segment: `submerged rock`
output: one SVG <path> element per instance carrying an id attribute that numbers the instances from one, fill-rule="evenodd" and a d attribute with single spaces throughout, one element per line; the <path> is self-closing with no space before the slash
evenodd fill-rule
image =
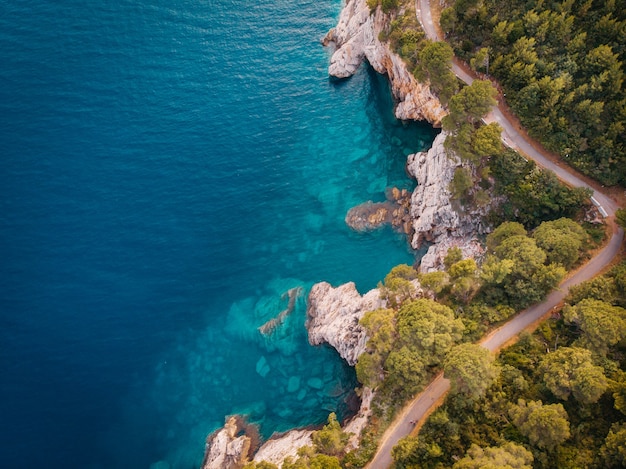
<path id="1" fill-rule="evenodd" d="M 332 56 L 329 71 L 330 75 L 339 78 L 345 78 L 354 74 L 365 59 L 376 71 L 389 77 L 392 93 L 398 103 L 395 110 L 396 118 L 403 120 L 426 120 L 439 127 L 445 112 L 440 102 L 431 92 L 428 86 L 418 82 L 399 56 L 390 50 L 389 46 L 379 40 L 381 33 L 387 31 L 392 18 L 382 12 L 380 7 L 372 14 L 366 0 L 348 0 L 341 13 L 337 26 L 329 31 L 323 40 L 324 44 L 334 44 L 336 49 Z"/>
<path id="2" fill-rule="evenodd" d="M 348 212 L 345 219 L 347 225 L 356 231 L 362 232 L 371 231 L 379 228 L 386 224 L 390 224 L 396 231 L 403 232 L 408 235 L 413 235 L 410 211 L 411 193 L 405 189 L 400 189 L 393 187 L 387 191 L 387 201 L 376 203 L 369 201 L 351 208 Z"/>
<path id="3" fill-rule="evenodd" d="M 327 343 L 334 347 L 340 355 L 349 365 L 354 366 L 359 356 L 364 352 L 366 343 L 368 338 L 365 329 L 358 323 L 365 313 L 384 306 L 385 302 L 381 297 L 378 289 L 374 289 L 362 296 L 357 291 L 354 283 L 350 282 L 335 288 L 325 281 L 314 285 L 311 290 L 308 301 L 306 326 L 309 336 L 309 343 L 313 345 Z"/>
<path id="4" fill-rule="evenodd" d="M 289 392 L 293 392 L 297 391 L 300 387 L 300 378 L 296 376 L 293 376 L 289 378 L 287 390 Z"/>
<path id="5" fill-rule="evenodd" d="M 267 358 L 266 360 L 265 356 L 261 356 L 259 360 L 257 362 L 255 367 L 256 371 L 261 377 L 265 378 L 270 371 L 271 369 L 270 365 L 267 362 Z"/>

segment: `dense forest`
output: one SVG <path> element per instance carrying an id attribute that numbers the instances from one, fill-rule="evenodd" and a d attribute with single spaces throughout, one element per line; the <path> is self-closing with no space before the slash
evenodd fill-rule
<path id="1" fill-rule="evenodd" d="M 529 132 L 579 170 L 608 185 L 626 184 L 626 97 L 624 79 L 624 65 L 626 57 L 626 2 L 622 0 L 592 0 L 538 1 L 457 0 L 441 12 L 441 26 L 456 55 L 468 62 L 476 70 L 495 77 L 502 86 L 507 101 Z"/>
<path id="2" fill-rule="evenodd" d="M 621 264 L 605 275 L 572 288 L 564 307 L 534 333 L 523 335 L 518 343 L 504 350 L 495 362 L 481 365 L 486 371 L 478 381 L 482 386 L 472 393 L 467 386 L 477 377 L 461 374 L 445 362 L 444 367 L 453 382 L 453 388 L 444 405 L 431 416 L 417 437 L 406 437 L 394 450 L 398 468 L 452 468 L 457 469 L 488 467 L 537 468 L 617 468 L 626 466 L 626 374 L 625 370 L 626 350 L 626 264 Z"/>

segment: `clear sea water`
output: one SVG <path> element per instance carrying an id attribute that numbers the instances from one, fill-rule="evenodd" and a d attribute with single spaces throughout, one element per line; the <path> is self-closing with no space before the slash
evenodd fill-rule
<path id="1" fill-rule="evenodd" d="M 298 299 L 294 313 L 271 336 L 263 337 L 256 328 L 285 308 L 284 291 L 323 280 L 336 284 L 354 280 L 362 293 L 374 286 L 392 266 L 415 260 L 404 238 L 387 229 L 364 235 L 351 232 L 343 221 L 348 208 L 367 200 L 382 200 L 387 186 L 412 187 L 404 172 L 405 155 L 429 146 L 435 133 L 428 125 L 403 125 L 392 118 L 392 105 L 385 79 L 364 67 L 350 80 L 332 83 L 326 75 L 330 52 L 318 42 L 338 18 L 340 0 L 117 0 L 16 0 L 0 3 L 0 257 L 0 444 L 3 468 L 141 467 L 163 460 L 175 468 L 196 468 L 202 459 L 205 435 L 223 424 L 225 415 L 243 411 L 265 434 L 324 421 L 330 411 L 346 412 L 345 401 L 355 384 L 354 374 L 329 347 L 309 347 L 304 329 L 305 295 Z"/>

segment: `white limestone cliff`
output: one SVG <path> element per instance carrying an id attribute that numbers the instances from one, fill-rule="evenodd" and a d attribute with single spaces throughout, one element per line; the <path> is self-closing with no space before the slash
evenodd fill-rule
<path id="1" fill-rule="evenodd" d="M 413 220 L 414 235 L 410 245 L 417 250 L 426 242 L 433 243 L 421 260 L 420 271 L 425 272 L 441 269 L 443 265 L 443 259 L 450 247 L 460 247 L 465 257 L 479 258 L 484 251 L 476 236 L 487 231 L 488 227 L 484 226 L 481 214 L 464 210 L 461 214 L 454 207 L 449 187 L 456 169 L 462 165 L 461 160 L 456 155 L 448 153 L 444 146 L 447 133 L 443 132 L 436 137 L 430 150 L 410 155 L 407 160 L 407 171 L 416 179 L 418 184 L 411 198 L 411 216 Z"/>
<path id="2" fill-rule="evenodd" d="M 327 343 L 334 347 L 340 355 L 349 365 L 354 366 L 359 356 L 364 350 L 368 338 L 365 329 L 358 323 L 365 313 L 384 306 L 385 302 L 381 297 L 379 289 L 374 289 L 362 296 L 357 292 L 354 282 L 349 282 L 334 289 L 328 282 L 322 282 L 314 285 L 309 294 L 307 310 L 307 320 L 305 325 L 309 334 L 309 342 L 312 346 Z"/>
<path id="3" fill-rule="evenodd" d="M 237 417 L 229 417 L 223 427 L 212 434 L 207 440 L 207 447 L 205 453 L 205 457 L 202 465 L 202 469 L 237 469 L 243 466 L 248 456 L 248 452 L 250 448 L 251 441 L 249 437 L 245 435 L 237 436 L 241 429 Z"/>
<path id="4" fill-rule="evenodd" d="M 446 113 L 438 99 L 433 95 L 427 85 L 419 83 L 405 65 L 401 57 L 390 50 L 389 46 L 379 40 L 380 33 L 386 29 L 390 22 L 390 17 L 382 12 L 379 7 L 374 13 L 371 13 L 366 0 L 347 0 L 336 27 L 331 29 L 323 40 L 324 44 L 334 43 L 336 49 L 332 56 L 329 71 L 330 75 L 339 78 L 345 78 L 353 75 L 365 59 L 377 72 L 388 75 L 393 96 L 398 103 L 395 110 L 396 118 L 403 120 L 426 120 L 435 126 L 439 126 L 443 117 Z"/>
<path id="5" fill-rule="evenodd" d="M 255 455 L 253 460 L 257 462 L 265 461 L 276 465 L 282 468 L 282 463 L 287 457 L 291 457 L 295 460 L 298 458 L 297 453 L 300 448 L 305 446 L 309 446 L 313 445 L 311 437 L 313 430 L 300 430 L 296 429 L 272 438 L 265 442 L 259 449 Z"/>

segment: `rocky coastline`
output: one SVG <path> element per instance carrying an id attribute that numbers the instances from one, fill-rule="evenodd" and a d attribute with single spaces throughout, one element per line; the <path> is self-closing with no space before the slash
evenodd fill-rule
<path id="1" fill-rule="evenodd" d="M 431 244 L 421 262 L 420 271 L 427 272 L 442 268 L 445 255 L 450 247 L 459 246 L 466 257 L 479 258 L 484 252 L 476 236 L 489 230 L 481 224 L 481 214 L 472 212 L 460 214 L 455 210 L 449 189 L 456 168 L 462 166 L 460 159 L 448 153 L 444 146 L 446 135 L 443 131 L 436 137 L 431 150 L 407 156 L 407 172 L 417 180 L 417 187 L 413 193 L 391 189 L 384 203 L 367 202 L 351 210 L 346 217 L 346 223 L 357 231 L 372 230 L 387 222 L 407 235 L 413 248 L 418 249 L 426 243 Z M 396 104 L 395 115 L 399 120 L 426 120 L 439 127 L 446 111 L 427 86 L 417 82 L 400 57 L 379 40 L 380 33 L 388 27 L 392 18 L 379 9 L 371 13 L 366 0 L 347 0 L 336 27 L 330 30 L 322 42 L 335 48 L 329 68 L 329 74 L 337 78 L 349 78 L 365 60 L 379 73 L 387 75 Z M 377 288 L 361 296 L 352 282 L 333 288 L 327 281 L 313 285 L 308 297 L 306 326 L 311 345 L 330 344 L 350 366 L 354 366 L 363 352 L 368 338 L 359 321 L 366 312 L 385 306 L 386 302 Z M 233 427 L 234 423 L 228 420 L 225 427 L 214 432 L 208 439 L 203 469 L 241 467 L 249 455 L 250 442 Z M 295 429 L 283 434 L 274 436 L 262 445 L 251 458 L 256 462 L 265 461 L 281 466 L 283 460 L 289 456 L 296 457 L 298 448 L 312 444 L 312 429 Z M 358 447 L 361 431 L 367 424 L 373 392 L 370 388 L 362 388 L 360 392 L 361 404 L 359 412 L 342 426 L 351 436 L 349 443 L 350 448 Z"/>
<path id="2" fill-rule="evenodd" d="M 489 227 L 482 222 L 486 208 L 457 211 L 454 206 L 449 187 L 454 175 L 455 170 L 463 165 L 460 159 L 445 148 L 444 143 L 447 136 L 444 131 L 435 138 L 432 147 L 428 151 L 409 155 L 407 159 L 407 172 L 417 180 L 417 186 L 411 197 L 410 211 L 413 231 L 411 246 L 415 249 L 421 248 L 424 243 L 430 243 L 428 250 L 421 260 L 419 269 L 422 273 L 443 269 L 443 259 L 451 247 L 458 247 L 462 250 L 464 257 L 479 258 L 483 255 L 484 250 L 476 236 L 489 232 Z"/>
<path id="3" fill-rule="evenodd" d="M 335 49 L 330 62 L 329 75 L 338 78 L 351 77 L 365 60 L 378 72 L 388 77 L 393 96 L 396 101 L 395 116 L 401 120 L 425 120 L 438 128 L 446 112 L 440 102 L 427 85 L 418 82 L 400 57 L 391 50 L 388 45 L 380 41 L 379 37 L 388 27 L 393 18 L 378 8 L 375 12 L 371 12 L 366 0 L 347 0 L 340 15 L 337 26 L 331 29 L 322 41 L 324 45 L 332 45 Z"/>

